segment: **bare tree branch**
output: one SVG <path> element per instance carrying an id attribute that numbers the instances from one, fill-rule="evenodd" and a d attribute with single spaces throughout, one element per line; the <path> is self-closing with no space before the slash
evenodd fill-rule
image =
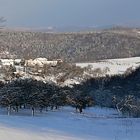
<path id="1" fill-rule="evenodd" d="M 0 29 L 4 27 L 5 25 L 3 24 L 7 21 L 6 20 L 4 17 L 0 17 Z"/>

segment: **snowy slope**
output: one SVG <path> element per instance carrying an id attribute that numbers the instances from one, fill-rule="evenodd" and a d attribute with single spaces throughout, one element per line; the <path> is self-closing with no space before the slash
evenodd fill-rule
<path id="1" fill-rule="evenodd" d="M 140 66 L 140 57 L 134 57 L 130 58 L 116 59 L 109 59 L 103 60 L 93 63 L 76 63 L 77 66 L 83 67 L 87 67 L 88 65 L 92 66 L 92 68 L 93 70 L 99 68 L 102 70 L 103 70 L 108 67 L 110 71 L 109 71 L 105 74 L 114 75 L 119 74 L 123 74 L 128 68 L 132 67 L 132 69 L 134 69 L 139 66 Z"/>
<path id="2" fill-rule="evenodd" d="M 74 112 L 74 108 L 66 107 L 58 111 L 50 111 L 46 113 L 41 114 L 37 111 L 35 117 L 31 117 L 29 111 L 21 112 L 17 115 L 14 115 L 14 114 L 10 116 L 4 115 L 5 111 L 1 111 L 0 120 L 0 140 L 35 140 L 139 140 L 140 134 L 140 119 L 128 118 L 122 118 L 118 115 L 116 111 L 112 109 L 102 108 L 102 109 L 97 107 L 88 109 L 84 111 L 84 113 L 80 115 L 80 114 Z"/>

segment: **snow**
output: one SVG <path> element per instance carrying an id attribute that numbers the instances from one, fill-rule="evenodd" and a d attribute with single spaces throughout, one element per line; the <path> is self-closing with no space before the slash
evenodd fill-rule
<path id="1" fill-rule="evenodd" d="M 65 80 L 63 84 L 62 85 L 62 86 L 66 86 L 73 87 L 73 85 L 76 85 L 81 83 L 77 80 L 73 79 L 68 79 L 66 80 Z"/>
<path id="2" fill-rule="evenodd" d="M 139 140 L 140 134 L 140 119 L 132 118 L 122 118 L 121 115 L 118 115 L 117 111 L 112 109 L 95 107 L 94 108 L 86 109 L 83 114 L 76 113 L 73 108 L 69 107 L 65 107 L 57 111 L 51 111 L 45 112 L 45 110 L 42 114 L 37 111 L 36 112 L 36 116 L 34 117 L 30 116 L 31 112 L 29 110 L 21 111 L 17 114 L 13 113 L 11 116 L 7 116 L 5 110 L 1 109 L 0 116 L 0 140 L 36 140 L 92 140 Z"/>
<path id="3" fill-rule="evenodd" d="M 83 68 L 88 66 L 88 65 L 92 66 L 92 68 L 93 70 L 99 68 L 102 70 L 105 70 L 103 69 L 109 68 L 110 71 L 106 71 L 108 72 L 105 74 L 112 75 L 122 74 L 129 68 L 136 69 L 139 65 L 140 67 L 140 57 L 132 57 L 130 58 L 114 59 L 110 59 L 102 60 L 97 62 L 91 63 L 76 63 L 76 65 L 81 67 Z"/>

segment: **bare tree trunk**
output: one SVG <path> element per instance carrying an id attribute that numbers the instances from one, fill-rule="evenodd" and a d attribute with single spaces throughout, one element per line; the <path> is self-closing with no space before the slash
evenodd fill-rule
<path id="1" fill-rule="evenodd" d="M 42 107 L 38 110 L 40 110 L 40 113 L 42 113 L 43 109 Z"/>
<path id="2" fill-rule="evenodd" d="M 58 106 L 55 106 L 56 111 L 58 108 Z"/>
<path id="3" fill-rule="evenodd" d="M 82 112 L 82 107 L 79 107 L 79 111 L 81 115 Z"/>
<path id="4" fill-rule="evenodd" d="M 7 109 L 7 115 L 9 116 L 11 113 L 11 106 L 9 105 Z"/>
<path id="5" fill-rule="evenodd" d="M 32 116 L 36 115 L 35 114 L 35 110 L 33 106 L 32 108 Z"/>
<path id="6" fill-rule="evenodd" d="M 51 106 L 51 110 L 53 110 L 54 106 Z"/>
<path id="7" fill-rule="evenodd" d="M 16 106 L 16 112 L 20 111 L 19 110 L 18 106 Z"/>
<path id="8" fill-rule="evenodd" d="M 78 112 L 78 107 L 76 105 L 76 112 Z"/>

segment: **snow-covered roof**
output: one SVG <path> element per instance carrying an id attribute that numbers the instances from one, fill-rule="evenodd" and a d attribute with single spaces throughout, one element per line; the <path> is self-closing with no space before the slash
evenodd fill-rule
<path id="1" fill-rule="evenodd" d="M 49 59 L 45 58 L 38 58 L 34 59 L 34 61 L 47 61 Z"/>

